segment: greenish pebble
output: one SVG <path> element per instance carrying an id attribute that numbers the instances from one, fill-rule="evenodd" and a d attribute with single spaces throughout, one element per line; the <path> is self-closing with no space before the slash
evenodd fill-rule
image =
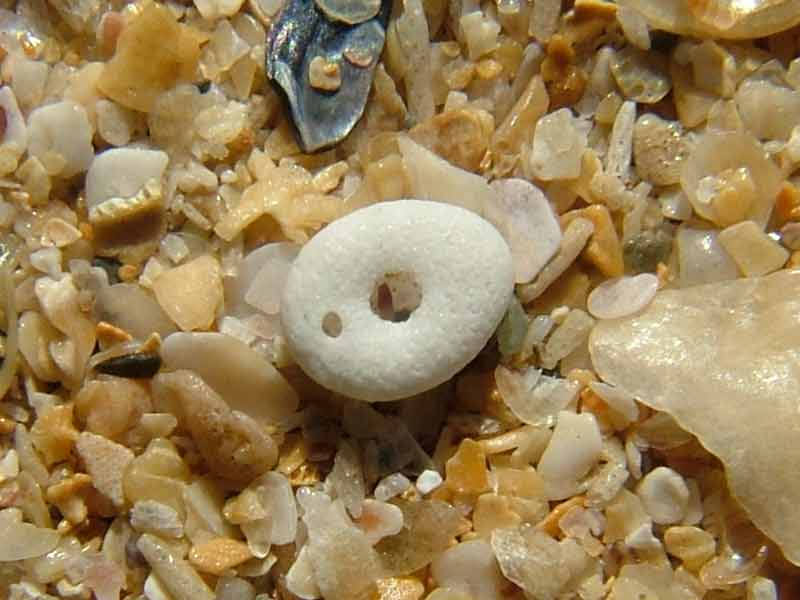
<path id="1" fill-rule="evenodd" d="M 528 328 L 528 319 L 523 307 L 517 297 L 513 296 L 506 314 L 500 324 L 497 331 L 498 346 L 503 359 L 507 359 L 520 351 L 522 347 Z"/>

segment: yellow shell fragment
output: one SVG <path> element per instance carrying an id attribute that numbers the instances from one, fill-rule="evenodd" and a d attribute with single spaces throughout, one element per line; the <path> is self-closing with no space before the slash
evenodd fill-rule
<path id="1" fill-rule="evenodd" d="M 619 0 L 619 4 L 633 8 L 642 13 L 652 28 L 664 30 L 679 34 L 700 37 L 716 37 L 726 39 L 749 39 L 768 36 L 793 27 L 800 22 L 800 2 L 796 0 Z"/>
<path id="2" fill-rule="evenodd" d="M 174 87 L 179 81 L 191 81 L 200 55 L 200 44 L 204 41 L 201 34 L 188 26 L 178 23 L 168 8 L 154 4 L 148 7 L 125 28 L 119 38 L 115 55 L 105 66 L 98 82 L 98 88 L 107 96 L 121 105 L 138 111 L 149 112 L 159 94 Z"/>

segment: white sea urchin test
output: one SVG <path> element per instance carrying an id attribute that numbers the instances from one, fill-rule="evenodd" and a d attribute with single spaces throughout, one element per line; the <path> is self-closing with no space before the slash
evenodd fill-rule
<path id="1" fill-rule="evenodd" d="M 330 224 L 303 247 L 292 266 L 281 303 L 281 320 L 289 347 L 305 372 L 325 387 L 352 398 L 369 401 L 389 401 L 420 393 L 448 380 L 474 358 L 490 338 L 504 314 L 513 291 L 514 277 L 511 252 L 496 228 L 476 214 L 453 205 L 419 200 L 401 200 L 379 203 L 354 212 Z"/>

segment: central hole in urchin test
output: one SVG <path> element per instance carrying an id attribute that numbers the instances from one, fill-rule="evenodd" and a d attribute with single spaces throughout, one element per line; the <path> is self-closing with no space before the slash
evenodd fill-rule
<path id="1" fill-rule="evenodd" d="M 402 271 L 400 272 L 386 273 L 375 282 L 370 298 L 370 304 L 373 312 L 382 319 L 391 322 L 403 322 L 409 319 L 411 315 L 420 305 L 422 298 L 422 289 L 413 273 Z"/>

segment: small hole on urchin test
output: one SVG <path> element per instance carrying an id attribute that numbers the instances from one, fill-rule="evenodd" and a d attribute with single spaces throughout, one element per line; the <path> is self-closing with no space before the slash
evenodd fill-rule
<path id="1" fill-rule="evenodd" d="M 414 275 L 407 272 L 399 272 L 395 273 L 386 273 L 376 282 L 370 297 L 370 304 L 374 313 L 382 319 L 391 322 L 403 322 L 409 319 L 411 315 L 420 305 L 422 297 L 422 291 Z"/>
<path id="2" fill-rule="evenodd" d="M 341 319 L 337 313 L 333 312 L 327 312 L 322 320 L 322 329 L 324 333 L 330 337 L 337 338 L 341 333 L 343 328 Z"/>

